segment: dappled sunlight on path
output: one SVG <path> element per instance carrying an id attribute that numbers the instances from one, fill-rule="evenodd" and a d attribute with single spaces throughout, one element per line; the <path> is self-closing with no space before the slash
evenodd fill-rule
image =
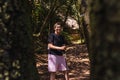
<path id="1" fill-rule="evenodd" d="M 69 72 L 70 80 L 89 80 L 90 70 L 90 63 L 86 47 L 84 46 L 86 45 L 71 45 L 67 51 L 66 52 L 67 56 L 66 57 L 68 58 L 66 58 L 68 66 L 70 70 Z M 40 76 L 40 80 L 49 80 L 49 73 L 47 67 L 48 69 L 47 64 L 47 53 L 45 54 L 36 54 L 36 58 L 37 62 L 36 66 L 38 70 Z M 64 76 L 63 73 L 59 72 L 57 72 L 56 76 L 56 80 L 64 80 Z"/>

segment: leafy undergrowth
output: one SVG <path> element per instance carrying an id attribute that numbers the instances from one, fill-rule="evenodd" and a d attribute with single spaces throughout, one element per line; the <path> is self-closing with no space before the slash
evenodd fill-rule
<path id="1" fill-rule="evenodd" d="M 87 50 L 86 45 L 81 45 L 75 44 L 77 45 L 71 45 L 67 48 L 66 55 L 67 53 L 66 57 L 67 63 L 70 70 L 69 73 L 70 80 L 91 80 L 89 79 L 90 71 L 90 63 Z M 37 62 L 36 66 L 38 70 L 40 76 L 40 80 L 49 80 L 50 75 L 47 68 L 47 53 L 43 53 L 45 54 L 36 54 L 36 58 Z M 57 72 L 56 75 L 56 80 L 65 80 L 64 77 L 63 73 L 61 72 Z"/>

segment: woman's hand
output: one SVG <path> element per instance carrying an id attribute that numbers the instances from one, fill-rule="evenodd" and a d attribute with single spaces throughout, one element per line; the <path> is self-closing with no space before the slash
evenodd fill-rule
<path id="1" fill-rule="evenodd" d="M 66 46 L 62 46 L 61 45 L 60 50 L 66 50 Z"/>

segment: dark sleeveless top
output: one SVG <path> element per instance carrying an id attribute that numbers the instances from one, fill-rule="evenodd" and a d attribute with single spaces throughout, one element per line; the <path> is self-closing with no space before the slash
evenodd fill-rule
<path id="1" fill-rule="evenodd" d="M 48 38 L 48 43 L 52 43 L 53 45 L 61 47 L 62 46 L 66 44 L 64 37 L 65 36 L 59 35 L 54 34 L 56 33 L 51 33 Z M 62 56 L 64 52 L 64 50 L 50 49 L 48 49 L 48 54 L 58 55 Z"/>

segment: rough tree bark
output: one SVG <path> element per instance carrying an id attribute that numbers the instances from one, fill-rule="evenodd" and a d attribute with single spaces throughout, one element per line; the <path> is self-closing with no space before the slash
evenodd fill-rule
<path id="1" fill-rule="evenodd" d="M 0 3 L 0 80 L 39 80 L 38 74 L 37 71 L 35 64 L 35 61 L 33 51 L 32 30 L 31 13 L 31 7 L 29 3 L 30 0 L 1 0 Z"/>
<path id="2" fill-rule="evenodd" d="M 90 21 L 91 33 L 92 31 L 90 38 L 90 52 L 91 70 L 91 75 L 90 79 L 93 80 L 120 80 L 120 47 L 119 49 L 120 43 L 120 33 L 119 29 L 120 23 L 120 9 L 119 0 L 91 0 L 90 3 Z"/>

